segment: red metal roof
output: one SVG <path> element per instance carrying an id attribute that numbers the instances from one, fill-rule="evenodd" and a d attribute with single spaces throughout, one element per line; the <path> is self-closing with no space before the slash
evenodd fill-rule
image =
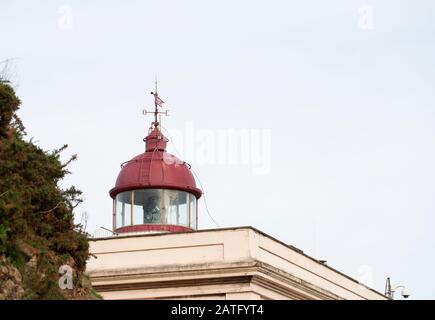
<path id="1" fill-rule="evenodd" d="M 146 151 L 123 164 L 117 179 L 115 187 L 110 190 L 110 195 L 113 199 L 120 192 L 131 190 L 149 188 L 160 188 L 173 189 L 185 191 L 192 193 L 199 199 L 203 192 L 197 187 L 189 165 L 171 154 L 166 152 L 166 144 L 168 140 L 160 131 L 157 127 L 153 129 L 144 140 L 146 143 Z"/>

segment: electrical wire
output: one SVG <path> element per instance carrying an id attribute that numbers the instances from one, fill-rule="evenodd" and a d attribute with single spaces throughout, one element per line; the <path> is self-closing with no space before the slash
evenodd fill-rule
<path id="1" fill-rule="evenodd" d="M 219 229 L 220 227 L 220 226 L 213 217 L 209 211 L 206 199 L 205 192 L 204 190 L 203 194 L 203 197 L 206 210 L 207 213 L 210 218 L 215 224 Z M 195 171 L 191 168 L 191 169 L 195 176 L 197 178 L 200 185 L 203 191 L 204 189 L 205 190 L 201 182 L 201 181 Z"/>

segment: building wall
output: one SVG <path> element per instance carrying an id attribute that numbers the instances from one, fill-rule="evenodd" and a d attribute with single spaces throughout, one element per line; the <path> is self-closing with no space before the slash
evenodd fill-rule
<path id="1" fill-rule="evenodd" d="M 296 248 L 289 246 L 251 227 L 216 229 L 182 233 L 173 233 L 121 236 L 90 240 L 90 252 L 96 256 L 90 259 L 87 266 L 87 271 L 96 290 L 106 299 L 386 299 L 386 297 L 308 256 Z"/>

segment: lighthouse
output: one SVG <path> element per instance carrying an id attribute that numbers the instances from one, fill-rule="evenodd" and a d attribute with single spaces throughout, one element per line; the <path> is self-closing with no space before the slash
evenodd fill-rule
<path id="1" fill-rule="evenodd" d="M 147 135 L 143 140 L 145 144 L 145 151 L 130 160 L 123 163 L 114 187 L 109 192 L 113 202 L 113 230 L 114 234 L 169 232 L 183 232 L 197 230 L 198 220 L 198 200 L 203 193 L 197 186 L 189 164 L 166 151 L 167 144 L 169 140 L 163 135 L 159 115 L 168 113 L 160 111 L 164 103 L 156 91 L 150 93 L 154 96 L 154 108 L 152 112 L 144 111 L 144 114 L 153 114 L 154 120 L 149 128 Z"/>
<path id="2" fill-rule="evenodd" d="M 101 237 L 91 237 L 89 250 L 91 254 L 87 264 L 86 271 L 95 290 L 106 299 L 215 299 L 219 300 L 272 299 L 321 299 L 330 300 L 353 299 L 385 299 L 389 298 L 329 266 L 325 262 L 306 255 L 303 251 L 279 240 L 251 226 L 198 230 L 198 201 L 203 193 L 197 186 L 189 164 L 166 151 L 168 140 L 163 133 L 159 117 L 163 112 L 163 102 L 154 90 L 154 110 L 146 113 L 154 116 L 145 138 L 145 151 L 122 164 L 115 185 L 109 193 L 113 201 L 113 235 Z M 249 212 L 237 212 L 248 216 Z M 232 210 L 230 203 L 227 210 Z"/>

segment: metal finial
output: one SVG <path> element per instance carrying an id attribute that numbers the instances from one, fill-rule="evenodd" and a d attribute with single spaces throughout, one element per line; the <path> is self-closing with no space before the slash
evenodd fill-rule
<path id="1" fill-rule="evenodd" d="M 154 115 L 154 122 L 152 122 L 152 127 L 153 127 L 157 128 L 160 124 L 160 122 L 158 118 L 159 115 L 163 114 L 167 116 L 168 116 L 168 111 L 159 111 L 158 108 L 159 107 L 163 108 L 164 101 L 158 96 L 157 89 L 157 77 L 156 75 L 155 82 L 155 92 L 151 91 L 151 93 L 154 97 L 154 111 L 151 112 L 146 110 L 143 111 L 143 114 L 146 115 L 149 113 L 153 113 Z"/>

